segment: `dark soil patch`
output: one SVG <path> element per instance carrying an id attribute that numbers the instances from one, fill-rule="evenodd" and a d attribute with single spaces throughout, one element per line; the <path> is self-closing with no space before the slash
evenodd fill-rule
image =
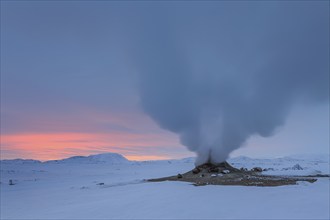
<path id="1" fill-rule="evenodd" d="M 151 182 L 170 181 L 177 181 L 192 182 L 195 186 L 212 185 L 231 185 L 254 186 L 271 186 L 294 185 L 299 181 L 306 181 L 312 183 L 318 180 L 316 178 L 325 177 L 329 177 L 329 175 L 301 176 L 286 176 L 264 175 L 261 174 L 261 169 L 252 169 L 251 171 L 243 169 L 239 169 L 232 167 L 228 162 L 221 162 L 223 163 L 215 164 L 207 163 L 196 167 L 192 170 L 183 174 L 179 174 L 175 176 L 172 176 L 154 179 L 147 180 Z"/>

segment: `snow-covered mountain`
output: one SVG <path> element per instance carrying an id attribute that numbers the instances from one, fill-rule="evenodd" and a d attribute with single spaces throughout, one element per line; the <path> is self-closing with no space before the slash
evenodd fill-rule
<path id="1" fill-rule="evenodd" d="M 54 164 L 52 163 L 61 164 L 71 164 L 69 163 L 75 164 L 79 163 L 80 164 L 86 164 L 105 163 L 114 164 L 129 163 L 129 159 L 128 161 L 123 155 L 116 153 L 101 153 L 103 154 L 98 154 L 86 156 L 75 156 L 59 160 L 51 160 L 43 162 L 39 161 L 40 160 L 24 159 L 23 159 L 1 160 L 1 163 L 6 164 L 24 164 L 46 163 Z"/>
<path id="2" fill-rule="evenodd" d="M 68 158 L 60 160 L 57 160 L 47 161 L 44 163 L 105 163 L 116 164 L 127 163 L 130 161 L 120 154 L 116 153 L 103 153 L 101 154 L 92 155 L 86 156 L 75 156 Z"/>

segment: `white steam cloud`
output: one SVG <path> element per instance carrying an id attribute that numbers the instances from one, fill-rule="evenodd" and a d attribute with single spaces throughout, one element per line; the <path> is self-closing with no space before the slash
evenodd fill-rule
<path id="1" fill-rule="evenodd" d="M 220 162 L 226 160 L 230 152 L 240 147 L 252 135 L 259 135 L 265 137 L 272 135 L 275 129 L 284 124 L 287 115 L 294 103 L 302 99 L 308 99 L 312 102 L 324 102 L 329 100 L 329 10 L 325 2 L 247 2 L 241 3 L 216 2 L 202 7 L 196 4 L 191 7 L 158 7 L 145 10 L 142 17 L 143 28 L 137 31 L 139 48 L 135 48 L 138 56 L 137 61 L 140 78 L 140 92 L 142 105 L 145 111 L 163 128 L 178 134 L 182 144 L 197 153 L 197 165 L 206 162 Z"/>

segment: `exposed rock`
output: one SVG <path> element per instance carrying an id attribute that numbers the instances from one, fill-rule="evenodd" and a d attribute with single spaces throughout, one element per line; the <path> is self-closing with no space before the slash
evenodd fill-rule
<path id="1" fill-rule="evenodd" d="M 250 170 L 253 172 L 262 172 L 262 168 L 260 167 L 255 167 Z"/>
<path id="2" fill-rule="evenodd" d="M 210 167 L 208 170 L 209 173 L 218 173 L 219 172 L 219 168 L 217 167 Z"/>
<path id="3" fill-rule="evenodd" d="M 292 169 L 293 170 L 303 170 L 303 168 L 298 164 L 297 164 L 293 166 Z"/>
<path id="4" fill-rule="evenodd" d="M 264 168 L 263 171 L 274 171 L 274 168 Z"/>
<path id="5" fill-rule="evenodd" d="M 202 169 L 207 169 L 216 165 L 212 164 L 213 163 L 205 163 L 203 164 L 196 167 L 196 168 L 201 170 Z"/>
<path id="6" fill-rule="evenodd" d="M 193 174 L 197 174 L 201 171 L 200 168 L 197 167 L 193 169 L 192 172 Z"/>
<path id="7" fill-rule="evenodd" d="M 291 167 L 283 168 L 281 169 L 283 170 L 303 170 L 303 168 L 298 164 L 295 165 Z"/>
<path id="8" fill-rule="evenodd" d="M 178 174 L 177 177 L 178 178 L 182 178 L 183 177 L 182 174 Z"/>

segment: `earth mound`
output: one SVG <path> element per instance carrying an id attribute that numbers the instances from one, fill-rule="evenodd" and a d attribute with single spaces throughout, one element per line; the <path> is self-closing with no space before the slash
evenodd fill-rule
<path id="1" fill-rule="evenodd" d="M 306 181 L 312 183 L 317 181 L 317 176 L 284 176 L 266 175 L 262 175 L 262 169 L 257 167 L 256 167 L 251 170 L 243 169 L 245 168 L 238 169 L 232 166 L 226 161 L 218 164 L 207 163 L 200 165 L 189 171 L 183 174 L 179 174 L 175 176 L 172 176 L 154 179 L 147 180 L 151 182 L 170 181 L 177 181 L 192 182 L 195 186 L 212 185 L 231 185 L 254 186 L 271 186 L 294 185 L 299 181 Z"/>

